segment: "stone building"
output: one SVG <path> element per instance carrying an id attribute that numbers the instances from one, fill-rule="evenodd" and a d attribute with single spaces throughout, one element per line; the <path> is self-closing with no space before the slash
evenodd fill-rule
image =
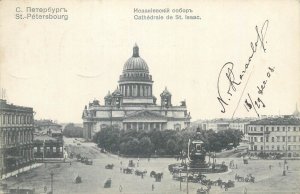
<path id="1" fill-rule="evenodd" d="M 0 159 L 0 163 L 1 175 L 18 169 L 28 165 L 34 161 L 33 152 L 33 137 L 34 129 L 33 108 L 13 105 L 14 104 L 8 104 L 6 100 L 0 99 Z"/>
<path id="2" fill-rule="evenodd" d="M 247 126 L 247 132 L 249 140 L 249 151 L 257 153 L 259 152 L 268 153 L 280 153 L 285 156 L 290 157 L 300 157 L 300 119 L 292 116 L 285 116 L 283 117 L 271 118 L 267 118 L 250 122 Z"/>
<path id="3" fill-rule="evenodd" d="M 167 88 L 160 94 L 160 103 L 157 105 L 157 99 L 154 95 L 153 88 L 153 80 L 146 62 L 139 56 L 139 48 L 136 44 L 133 48 L 133 56 L 127 60 L 123 67 L 123 71 L 119 78 L 117 89 L 111 93 L 109 92 L 104 98 L 104 104 L 101 106 L 99 101 L 95 100 L 85 107 L 82 115 L 84 130 L 84 137 L 87 139 L 91 139 L 94 134 L 104 128 L 110 126 L 114 126 L 121 129 L 152 130 L 152 129 L 161 130 L 169 129 L 174 130 L 181 130 L 190 126 L 190 114 L 187 110 L 186 102 L 182 101 L 180 105 L 176 106 L 172 104 L 172 95 Z"/>
<path id="4" fill-rule="evenodd" d="M 34 156 L 36 160 L 41 160 L 55 158 L 63 158 L 64 151 L 63 142 L 62 126 L 56 123 L 51 120 L 47 120 L 43 119 L 45 120 L 36 120 L 35 123 L 34 144 Z"/>

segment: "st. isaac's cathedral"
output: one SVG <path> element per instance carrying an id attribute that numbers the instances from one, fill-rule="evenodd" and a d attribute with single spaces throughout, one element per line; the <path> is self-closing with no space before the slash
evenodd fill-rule
<path id="1" fill-rule="evenodd" d="M 122 74 L 119 78 L 119 85 L 115 91 L 111 93 L 109 92 L 104 98 L 104 105 L 101 105 L 97 99 L 85 106 L 82 116 L 84 129 L 84 137 L 87 139 L 91 139 L 95 133 L 104 128 L 111 126 L 126 130 L 130 129 L 141 130 L 180 130 L 189 127 L 191 117 L 189 112 L 187 111 L 186 102 L 183 100 L 179 106 L 174 106 L 172 103 L 172 95 L 166 88 L 160 95 L 160 104 L 157 103 L 157 98 L 153 95 L 153 91 L 152 87 L 153 83 L 152 76 L 150 75 L 148 66 L 144 59 L 139 56 L 139 48 L 136 44 L 133 48 L 133 53 L 132 57 L 128 59 L 124 65 Z"/>

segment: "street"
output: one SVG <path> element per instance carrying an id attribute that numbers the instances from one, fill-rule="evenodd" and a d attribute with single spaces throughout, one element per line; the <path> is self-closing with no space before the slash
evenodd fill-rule
<path id="1" fill-rule="evenodd" d="M 50 191 L 51 186 L 50 173 L 54 172 L 53 181 L 53 193 L 65 194 L 74 193 L 82 194 L 83 193 L 95 193 L 99 194 L 114 193 L 187 193 L 187 183 L 182 181 L 182 191 L 180 191 L 180 182 L 172 179 L 172 176 L 168 170 L 168 165 L 179 162 L 172 158 L 159 158 L 155 159 L 151 158 L 149 162 L 147 158 L 121 158 L 115 155 L 100 153 L 100 149 L 93 143 L 85 143 L 68 137 L 65 141 L 65 146 L 67 149 L 93 159 L 93 165 L 88 165 L 78 162 L 74 158 L 71 163 L 47 164 L 19 175 L 18 177 L 11 177 L 2 182 L 7 183 L 9 188 L 35 188 L 36 193 L 46 193 Z M 207 175 L 207 179 L 216 180 L 220 177 L 223 181 L 234 180 L 235 174 L 246 177 L 245 176 L 251 173 L 255 178 L 255 183 L 239 182 L 235 181 L 235 187 L 226 191 L 217 186 L 212 186 L 210 193 L 242 193 L 246 187 L 248 193 L 291 193 L 300 192 L 300 188 L 298 184 L 300 181 L 300 163 L 296 160 L 292 160 L 288 161 L 289 169 L 286 176 L 282 176 L 282 167 L 283 161 L 275 160 L 250 160 L 248 165 L 244 164 L 241 158 L 217 158 L 217 163 L 221 163 L 224 161 L 227 166 L 232 159 L 237 166 L 237 169 L 231 169 L 227 172 L 219 174 L 211 174 Z M 147 170 L 147 174 L 142 178 L 133 174 L 125 174 L 121 173 L 120 168 L 127 167 L 128 163 L 131 159 L 137 164 L 139 159 L 139 170 Z M 159 172 L 163 172 L 163 177 L 161 182 L 156 182 L 149 175 L 152 170 Z M 189 193 L 195 194 L 198 188 L 204 187 L 198 183 L 188 183 Z M 111 188 L 104 188 L 104 182 L 109 178 L 113 179 Z M 75 185 L 74 180 L 77 175 L 81 176 L 83 182 Z M 115 164 L 113 169 L 105 169 L 106 164 Z M 272 165 L 272 170 L 269 169 L 269 165 Z M 155 189 L 152 192 L 152 183 Z M 281 167 L 278 165 L 281 161 Z"/>

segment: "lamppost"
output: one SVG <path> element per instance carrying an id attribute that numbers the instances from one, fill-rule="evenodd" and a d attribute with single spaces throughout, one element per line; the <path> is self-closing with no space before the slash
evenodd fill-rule
<path id="1" fill-rule="evenodd" d="M 53 194 L 53 176 L 54 174 L 52 170 L 50 174 L 51 176 L 51 194 Z"/>
<path id="2" fill-rule="evenodd" d="M 181 184 L 182 180 L 181 175 L 181 169 L 179 170 L 180 176 L 180 192 L 182 189 Z"/>

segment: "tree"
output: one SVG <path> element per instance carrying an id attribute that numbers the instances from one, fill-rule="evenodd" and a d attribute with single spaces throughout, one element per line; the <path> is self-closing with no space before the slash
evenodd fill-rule
<path id="1" fill-rule="evenodd" d="M 64 136 L 69 137 L 79 137 L 79 138 L 83 137 L 83 128 L 78 126 L 75 126 L 74 123 L 70 123 L 68 124 L 64 127 L 63 134 Z"/>

